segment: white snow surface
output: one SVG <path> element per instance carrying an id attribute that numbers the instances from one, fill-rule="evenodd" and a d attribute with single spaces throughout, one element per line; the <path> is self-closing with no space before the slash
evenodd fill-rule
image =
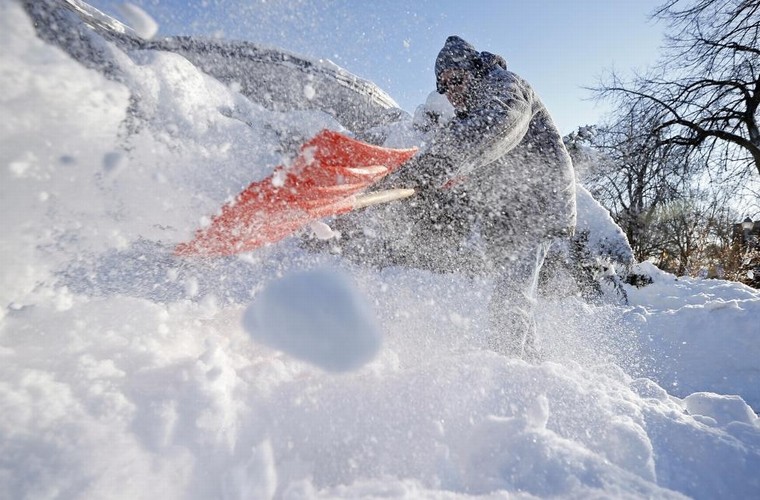
<path id="1" fill-rule="evenodd" d="M 321 113 L 271 113 L 254 106 L 177 55 L 158 53 L 125 54 L 112 49 L 126 76 L 118 83 L 84 67 L 35 37 L 31 24 L 16 2 L 0 3 L 0 211 L 4 228 L 0 251 L 0 498 L 200 498 L 644 498 L 760 498 L 760 293 L 742 285 L 718 280 L 679 279 L 642 264 L 655 283 L 640 289 L 629 288 L 630 305 L 588 305 L 574 297 L 542 296 L 538 324 L 546 359 L 537 365 L 488 352 L 483 338 L 490 282 L 404 269 L 373 270 L 353 266 L 337 257 L 309 255 L 292 239 L 241 257 L 202 262 L 172 257 L 172 245 L 187 238 L 230 197 L 289 157 L 280 145 L 283 135 L 303 136 L 335 123 Z M 276 339 L 245 316 L 263 297 L 275 302 L 262 315 L 293 308 L 303 321 L 305 309 L 330 301 L 326 296 L 282 298 L 271 287 L 297 292 L 303 271 L 311 288 L 349 290 L 337 299 L 337 310 L 348 315 L 356 298 L 372 311 L 371 315 L 347 320 L 361 349 L 326 356 L 327 366 L 344 359 L 352 370 L 339 373 L 321 368 L 312 353 L 296 357 L 297 338 Z M 350 277 L 351 285 L 335 284 L 329 266 Z"/>

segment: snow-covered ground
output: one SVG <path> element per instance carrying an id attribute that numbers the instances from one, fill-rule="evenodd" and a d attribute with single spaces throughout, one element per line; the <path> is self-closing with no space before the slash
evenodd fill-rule
<path id="1" fill-rule="evenodd" d="M 677 279 L 643 264 L 655 283 L 640 289 L 628 288 L 630 305 L 589 305 L 574 297 L 542 297 L 538 321 L 547 360 L 535 365 L 489 353 L 482 336 L 489 293 L 489 282 L 403 269 L 372 270 L 353 266 L 335 257 L 308 255 L 293 240 L 238 258 L 196 263 L 171 256 L 172 244 L 188 239 L 205 218 L 248 183 L 265 175 L 288 154 L 278 146 L 284 133 L 307 134 L 334 123 L 321 113 L 271 113 L 201 73 L 183 58 L 169 53 L 113 53 L 121 69 L 117 84 L 37 39 L 28 18 L 15 2 L 1 1 L 0 10 L 0 204 L 3 233 L 0 246 L 0 498 L 497 498 L 501 497 L 624 498 L 760 498 L 760 398 L 760 293 L 739 284 L 714 280 Z M 299 339 L 311 326 L 316 348 L 302 351 Z M 278 329 L 277 314 L 298 327 Z M 357 335 L 346 349 L 338 349 L 353 328 Z M 302 291 L 313 290 L 314 305 Z"/>

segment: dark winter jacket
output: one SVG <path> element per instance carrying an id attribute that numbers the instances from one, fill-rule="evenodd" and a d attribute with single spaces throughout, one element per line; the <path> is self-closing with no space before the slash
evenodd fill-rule
<path id="1" fill-rule="evenodd" d="M 420 244 L 435 238 L 476 238 L 482 241 L 488 259 L 496 264 L 538 241 L 556 236 L 572 234 L 576 222 L 574 175 L 571 161 L 560 136 L 546 109 L 527 82 L 507 69 L 503 59 L 488 53 L 480 53 L 479 70 L 483 72 L 480 82 L 474 89 L 466 111 L 460 113 L 440 130 L 427 148 L 385 185 L 417 187 L 419 206 L 413 231 L 427 236 L 420 238 Z"/>
<path id="2" fill-rule="evenodd" d="M 408 200 L 368 210 L 361 221 L 362 228 L 352 232 L 350 223 L 341 227 L 346 237 L 341 243 L 346 254 L 362 261 L 380 261 L 384 264 L 408 265 L 442 271 L 463 270 L 476 273 L 498 271 L 539 243 L 553 237 L 572 234 L 576 222 L 574 174 L 571 161 L 559 134 L 546 109 L 527 82 L 508 70 L 503 58 L 485 52 L 479 53 L 461 39 L 450 37 L 436 64 L 437 74 L 451 64 L 472 70 L 478 77 L 478 83 L 472 88 L 467 107 L 441 128 L 415 158 L 376 188 L 413 187 L 418 193 Z M 449 54 L 445 51 L 452 46 L 455 50 Z M 462 49 L 466 57 L 459 57 Z"/>

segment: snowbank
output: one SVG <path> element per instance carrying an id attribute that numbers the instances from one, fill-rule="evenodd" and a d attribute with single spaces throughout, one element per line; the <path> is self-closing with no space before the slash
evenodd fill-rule
<path id="1" fill-rule="evenodd" d="M 642 263 L 635 272 L 650 275 L 654 281 L 651 285 L 638 289 L 634 288 L 629 291 L 629 299 L 634 308 L 627 313 L 637 328 L 643 359 L 649 366 L 649 375 L 672 394 L 681 397 L 700 391 L 712 391 L 721 394 L 738 394 L 758 412 L 760 408 L 760 341 L 760 304 L 757 291 L 739 283 L 708 279 L 678 278 L 658 270 L 650 263 Z"/>
<path id="2" fill-rule="evenodd" d="M 0 447 L 0 498 L 390 498 L 557 497 L 756 498 L 760 492 L 760 425 L 757 420 L 760 294 L 744 286 L 721 281 L 679 280 L 660 272 L 651 287 L 628 290 L 632 306 L 588 305 L 576 298 L 542 297 L 538 324 L 548 359 L 536 366 L 488 352 L 483 335 L 490 282 L 403 269 L 376 271 L 354 267 L 334 257 L 306 255 L 292 241 L 239 258 L 207 262 L 179 261 L 168 252 L 241 187 L 289 156 L 281 138 L 335 123 L 320 113 L 269 113 L 200 72 L 178 55 L 155 52 L 127 54 L 111 48 L 120 76 L 117 82 L 86 68 L 39 40 L 18 3 L 0 2 L 0 115 L 0 208 L 6 233 L 0 242 Z M 352 277 L 351 295 L 367 302 L 375 315 L 358 338 L 377 328 L 382 341 L 374 357 L 348 356 L 354 371 L 335 374 L 289 354 L 294 346 L 262 341 L 256 324 L 243 325 L 245 309 L 294 272 L 336 266 Z M 269 295 L 277 306 L 306 308 L 309 299 L 288 302 Z M 330 285 L 332 277 L 310 282 L 317 288 Z"/>

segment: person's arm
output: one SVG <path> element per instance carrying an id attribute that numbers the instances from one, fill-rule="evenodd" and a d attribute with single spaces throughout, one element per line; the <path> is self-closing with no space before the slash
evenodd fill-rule
<path id="1" fill-rule="evenodd" d="M 466 176 L 481 167 L 491 163 L 504 155 L 520 143 L 527 131 L 533 117 L 534 99 L 533 91 L 518 79 L 499 89 L 494 89 L 479 108 L 466 117 L 453 119 L 436 137 L 434 141 L 420 156 L 419 162 L 425 163 L 425 156 L 435 159 L 447 157 L 450 161 L 452 171 L 446 173 L 446 180 L 455 176 Z"/>
<path id="2" fill-rule="evenodd" d="M 383 189 L 394 187 L 408 187 L 420 190 L 437 189 L 452 179 L 465 176 L 480 168 L 493 162 L 513 149 L 525 136 L 532 118 L 535 98 L 532 90 L 518 78 L 511 81 L 497 81 L 488 92 L 479 109 L 467 116 L 454 118 L 438 131 L 431 143 L 398 171 L 380 182 L 377 187 Z"/>

